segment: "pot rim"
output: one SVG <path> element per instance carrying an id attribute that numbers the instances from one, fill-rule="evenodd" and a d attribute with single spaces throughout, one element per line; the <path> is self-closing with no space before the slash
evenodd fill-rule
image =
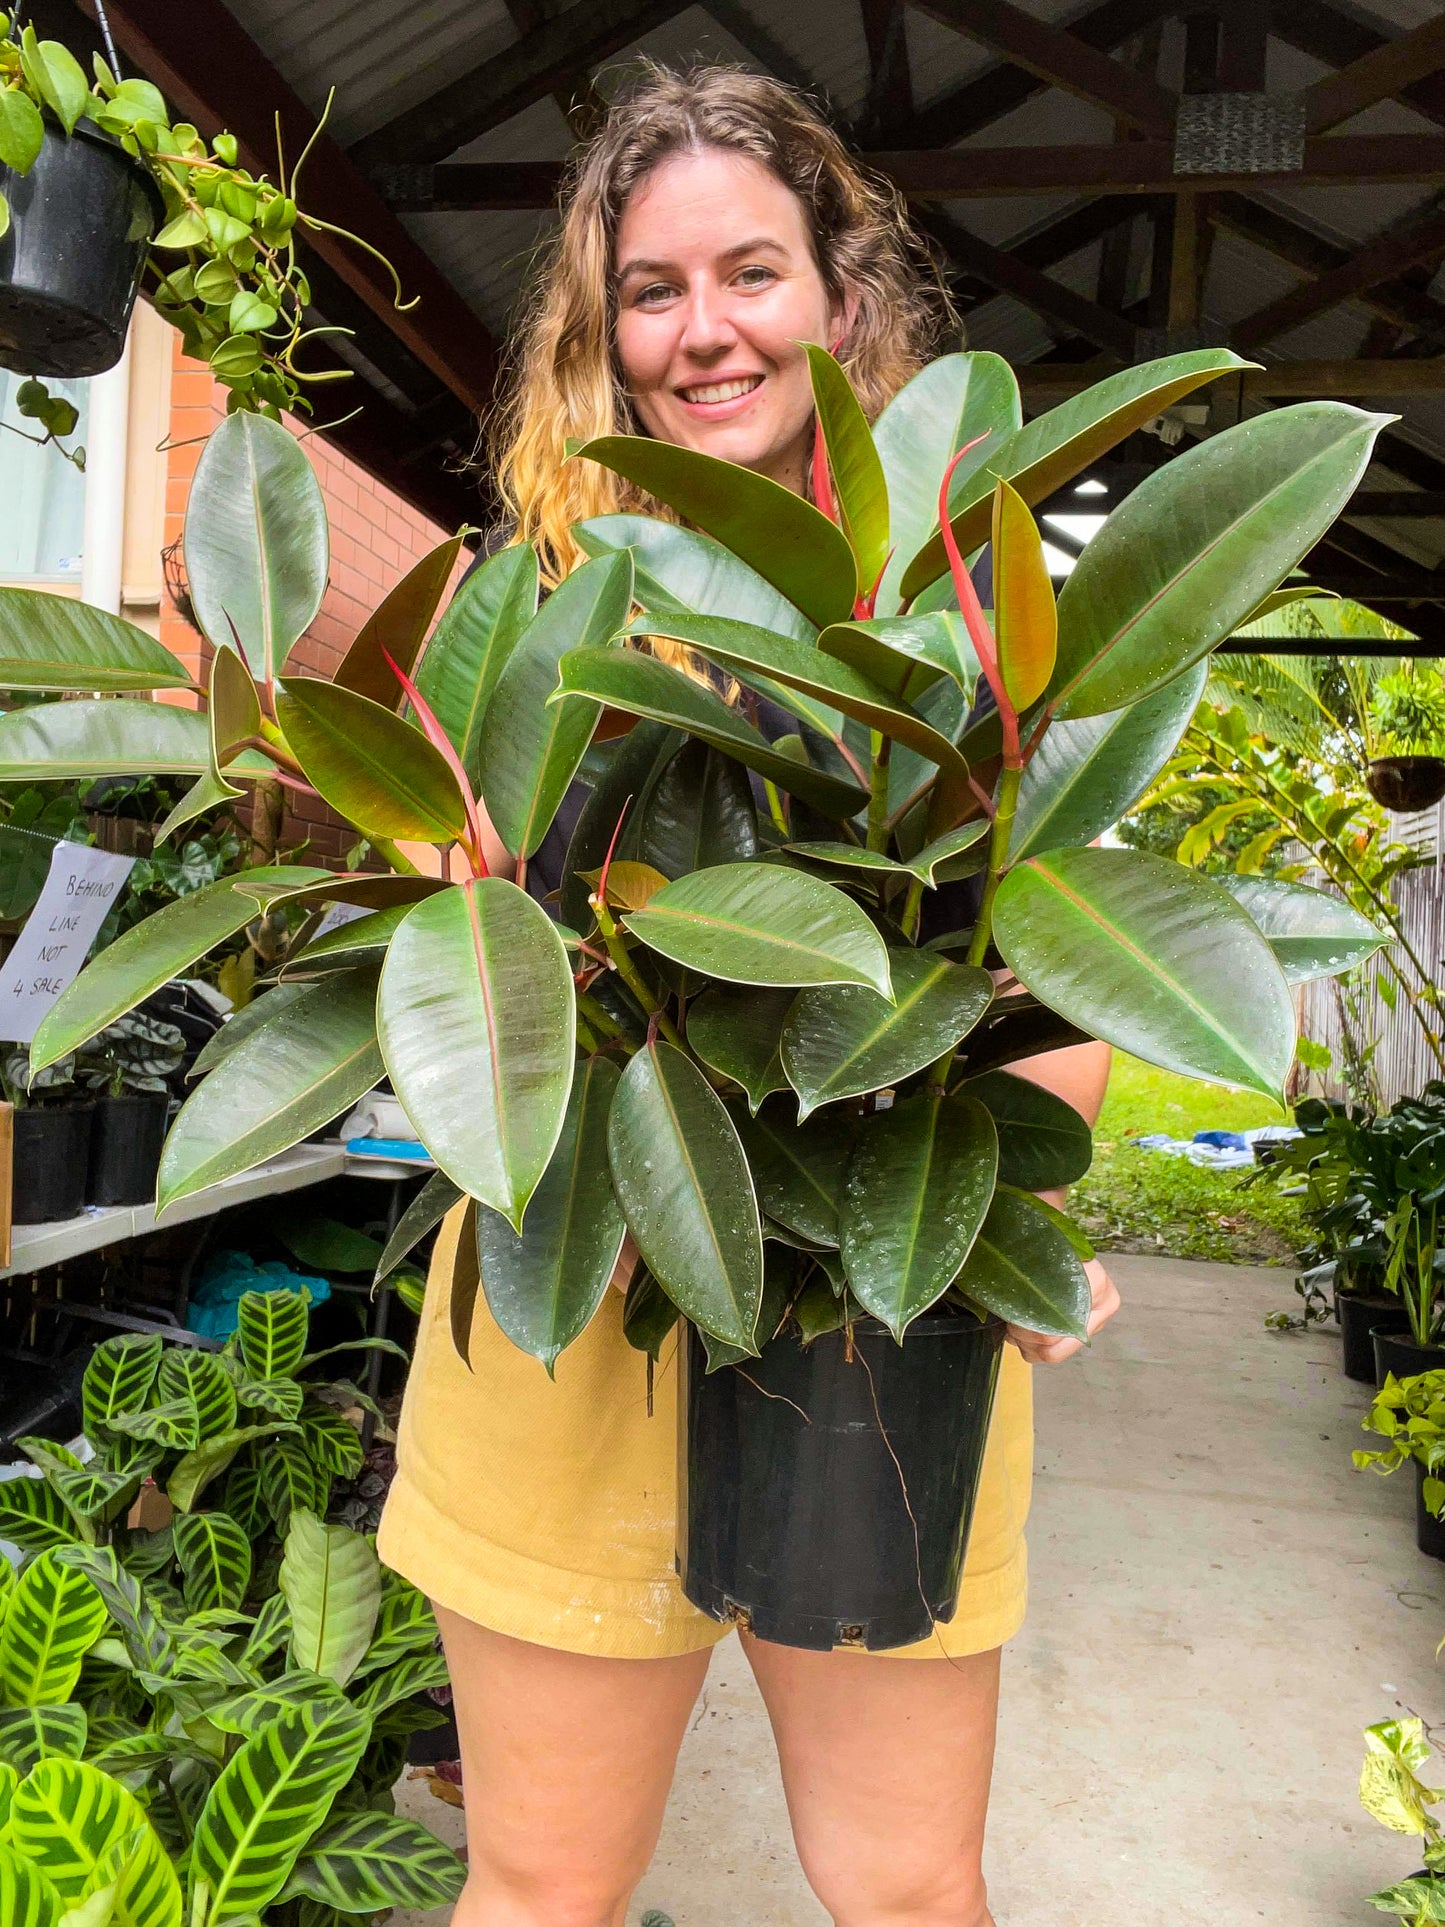
<path id="1" fill-rule="evenodd" d="M 164 197 L 149 165 L 139 156 L 130 154 L 115 136 L 85 119 L 79 121 L 69 135 L 47 108 L 42 108 L 42 118 L 45 137 L 50 140 L 78 140 L 117 154 L 143 182 L 150 198 L 155 221 L 151 240 L 164 222 L 165 210 Z"/>

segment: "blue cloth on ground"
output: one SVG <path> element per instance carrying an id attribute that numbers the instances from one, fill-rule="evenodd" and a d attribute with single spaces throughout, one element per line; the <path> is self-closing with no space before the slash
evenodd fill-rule
<path id="1" fill-rule="evenodd" d="M 277 1291 L 309 1294 L 311 1306 L 325 1301 L 332 1294 L 328 1279 L 302 1274 L 280 1261 L 258 1262 L 248 1253 L 220 1248 L 207 1256 L 192 1289 L 186 1317 L 186 1328 L 199 1336 L 222 1341 L 237 1330 L 239 1297 L 247 1292 L 267 1293 Z"/>

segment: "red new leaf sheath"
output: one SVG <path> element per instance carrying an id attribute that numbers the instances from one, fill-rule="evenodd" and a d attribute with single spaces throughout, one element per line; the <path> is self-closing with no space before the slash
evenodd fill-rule
<path id="1" fill-rule="evenodd" d="M 953 473 L 961 459 L 985 437 L 980 435 L 960 449 L 948 464 L 940 488 L 938 513 L 941 533 L 961 611 L 981 667 L 995 698 L 1001 721 L 1006 761 L 1016 761 L 1019 747 L 1017 711 L 1006 691 L 999 669 L 994 639 L 953 532 L 948 505 L 949 489 Z"/>

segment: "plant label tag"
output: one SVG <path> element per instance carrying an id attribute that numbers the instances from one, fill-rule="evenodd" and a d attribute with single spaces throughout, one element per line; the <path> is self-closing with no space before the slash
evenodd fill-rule
<path id="1" fill-rule="evenodd" d="M 121 891 L 136 859 L 61 840 L 53 852 L 45 885 L 0 971 L 0 1038 L 17 1043 L 31 1043 L 42 1019 L 79 972 L 102 924 Z"/>
<path id="2" fill-rule="evenodd" d="M 313 939 L 330 934 L 333 930 L 373 913 L 365 907 L 337 901 L 328 908 L 313 934 Z"/>

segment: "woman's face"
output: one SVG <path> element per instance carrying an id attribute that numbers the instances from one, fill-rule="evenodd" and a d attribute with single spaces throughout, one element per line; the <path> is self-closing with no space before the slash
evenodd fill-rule
<path id="1" fill-rule="evenodd" d="M 619 224 L 614 265 L 618 300 L 617 345 L 623 376 L 641 424 L 656 438 L 746 466 L 801 493 L 811 452 L 813 402 L 803 341 L 830 347 L 852 319 L 829 300 L 809 239 L 802 206 L 792 192 L 761 164 L 726 150 L 673 156 L 658 165 L 630 198 Z"/>

